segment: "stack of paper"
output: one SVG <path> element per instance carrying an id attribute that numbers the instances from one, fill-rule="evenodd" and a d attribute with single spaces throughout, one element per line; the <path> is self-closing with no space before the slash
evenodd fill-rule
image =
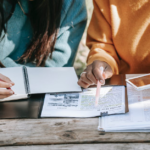
<path id="1" fill-rule="evenodd" d="M 116 115 L 101 117 L 99 119 L 99 124 L 98 129 L 99 131 L 112 132 L 146 132 L 150 131 L 150 89 L 145 90 L 141 91 L 136 91 L 131 85 L 127 84 L 128 97 L 129 111 L 128 113 L 124 114 Z"/>

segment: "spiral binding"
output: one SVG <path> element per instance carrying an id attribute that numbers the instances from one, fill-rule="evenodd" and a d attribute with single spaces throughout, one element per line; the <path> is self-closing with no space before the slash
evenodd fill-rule
<path id="1" fill-rule="evenodd" d="M 23 85 L 25 85 L 26 93 L 29 94 L 30 94 L 30 86 L 28 76 L 27 69 L 24 65 L 23 69 L 24 75 L 24 80 L 25 84 Z"/>

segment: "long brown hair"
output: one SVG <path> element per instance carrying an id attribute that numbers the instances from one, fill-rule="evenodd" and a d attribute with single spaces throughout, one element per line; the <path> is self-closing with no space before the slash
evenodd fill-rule
<path id="1" fill-rule="evenodd" d="M 36 63 L 37 66 L 44 66 L 45 62 L 48 57 L 52 58 L 52 53 L 54 50 L 55 42 L 56 44 L 57 35 L 60 23 L 61 16 L 61 12 L 63 1 L 64 0 L 35 0 L 29 2 L 29 12 L 27 15 L 30 19 L 33 31 L 33 35 L 32 40 L 28 46 L 27 50 L 26 51 L 21 57 L 19 60 L 22 63 L 32 62 Z M 4 17 L 3 2 L 4 1 L 6 0 L 0 0 L 0 34 L 1 36 L 3 29 L 6 33 L 5 24 L 7 21 L 11 16 L 8 16 L 6 20 Z M 17 2 L 17 0 L 7 0 L 12 6 L 11 14 L 13 10 L 14 11 L 15 6 Z"/>

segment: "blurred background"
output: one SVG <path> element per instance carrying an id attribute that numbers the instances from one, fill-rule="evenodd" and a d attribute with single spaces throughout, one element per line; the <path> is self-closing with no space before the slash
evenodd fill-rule
<path id="1" fill-rule="evenodd" d="M 85 0 L 86 2 L 87 7 L 88 19 L 87 25 L 81 41 L 79 46 L 77 55 L 75 61 L 74 65 L 77 75 L 80 75 L 83 70 L 85 69 L 86 65 L 86 61 L 89 51 L 89 50 L 86 46 L 86 37 L 87 29 L 89 25 L 89 21 L 90 22 L 93 10 L 93 5 L 92 0 Z"/>

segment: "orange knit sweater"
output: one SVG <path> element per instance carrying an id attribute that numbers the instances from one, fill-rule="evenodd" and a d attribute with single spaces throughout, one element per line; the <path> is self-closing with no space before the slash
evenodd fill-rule
<path id="1" fill-rule="evenodd" d="M 95 60 L 99 60 L 107 62 L 111 67 L 114 73 L 114 74 L 123 73 L 146 73 L 150 72 L 150 0 L 93 0 L 94 4 L 94 10 L 91 22 L 88 29 L 87 46 L 91 49 L 87 61 L 88 65 L 92 63 Z"/>

